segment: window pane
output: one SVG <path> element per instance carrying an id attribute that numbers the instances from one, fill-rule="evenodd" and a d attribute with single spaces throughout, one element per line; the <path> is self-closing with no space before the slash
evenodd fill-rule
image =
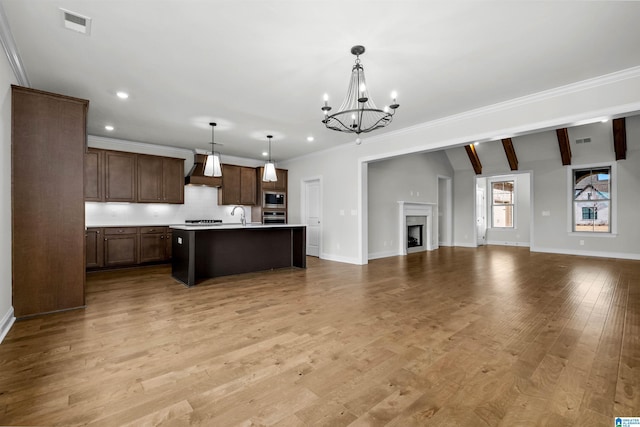
<path id="1" fill-rule="evenodd" d="M 510 205 L 504 206 L 497 205 L 492 207 L 492 217 L 493 227 L 513 227 L 513 206 Z"/>
<path id="2" fill-rule="evenodd" d="M 574 206 L 575 220 L 574 231 L 603 232 L 610 232 L 609 216 L 610 201 L 575 201 Z"/>
<path id="3" fill-rule="evenodd" d="M 493 204 L 513 204 L 513 181 L 506 181 L 504 182 L 496 182 L 492 183 L 492 194 Z"/>
<path id="4" fill-rule="evenodd" d="M 606 168 L 602 168 L 583 170 L 574 170 L 574 200 L 610 200 L 610 167 Z"/>

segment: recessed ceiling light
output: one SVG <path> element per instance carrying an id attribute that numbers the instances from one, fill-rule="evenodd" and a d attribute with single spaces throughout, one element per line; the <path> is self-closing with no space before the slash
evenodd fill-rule
<path id="1" fill-rule="evenodd" d="M 129 96 L 129 94 L 125 92 L 121 91 L 119 91 L 115 94 L 120 98 L 123 99 L 127 99 Z"/>
<path id="2" fill-rule="evenodd" d="M 605 118 L 600 121 L 603 123 L 604 123 L 608 122 L 608 118 Z"/>
<path id="3" fill-rule="evenodd" d="M 262 152 L 263 157 L 264 156 L 268 156 L 268 152 Z"/>
<path id="4" fill-rule="evenodd" d="M 314 141 L 314 137 L 312 136 L 308 136 L 307 139 L 308 142 L 312 142 Z"/>
<path id="5" fill-rule="evenodd" d="M 105 130 L 109 131 L 113 131 L 114 130 L 114 126 L 110 125 L 106 125 L 105 128 Z"/>

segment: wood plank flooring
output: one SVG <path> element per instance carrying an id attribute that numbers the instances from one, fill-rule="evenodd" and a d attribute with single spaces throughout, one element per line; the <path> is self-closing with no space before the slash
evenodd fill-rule
<path id="1" fill-rule="evenodd" d="M 356 266 L 308 258 L 308 269 L 288 269 L 213 279 L 189 289 L 174 281 L 167 266 L 88 274 L 86 309 L 16 322 L 0 347 L 0 425 L 88 426 L 258 426 L 341 425 L 394 426 L 612 426 L 614 416 L 640 416 L 640 262 L 533 253 L 526 248 L 496 247 L 448 248 L 373 261 L 367 266 Z"/>

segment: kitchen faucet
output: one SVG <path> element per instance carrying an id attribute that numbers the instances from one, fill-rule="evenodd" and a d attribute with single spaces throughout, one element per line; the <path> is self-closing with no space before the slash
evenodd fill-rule
<path id="1" fill-rule="evenodd" d="M 231 212 L 231 216 L 234 216 L 235 210 L 238 208 L 242 209 L 241 210 L 241 223 L 244 227 L 246 225 L 246 221 L 245 217 L 244 208 L 241 206 L 234 206 L 234 207 Z"/>

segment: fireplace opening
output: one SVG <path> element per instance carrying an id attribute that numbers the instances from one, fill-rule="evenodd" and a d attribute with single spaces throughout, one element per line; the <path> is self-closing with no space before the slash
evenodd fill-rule
<path id="1" fill-rule="evenodd" d="M 417 225 L 407 225 L 407 238 L 408 236 L 407 246 L 408 248 L 421 247 L 423 244 L 422 240 L 423 232 L 423 224 Z"/>

